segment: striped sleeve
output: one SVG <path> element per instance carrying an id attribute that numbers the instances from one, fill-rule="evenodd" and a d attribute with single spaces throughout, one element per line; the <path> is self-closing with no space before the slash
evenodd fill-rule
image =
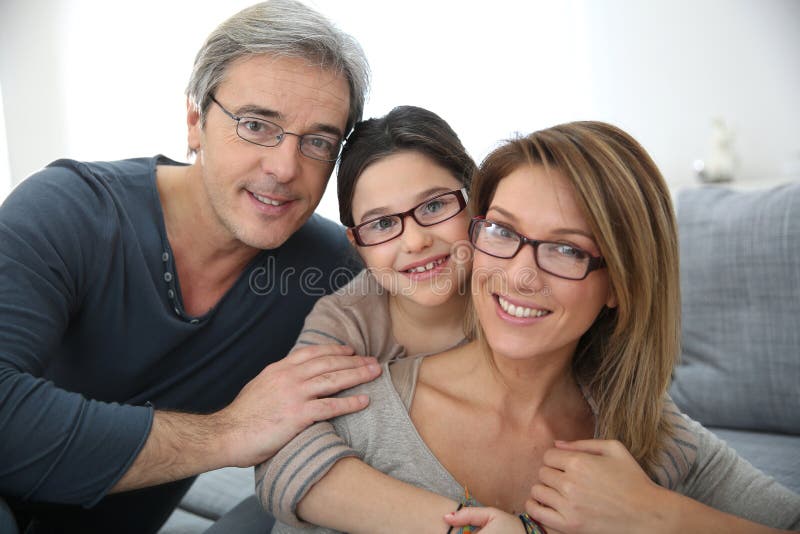
<path id="1" fill-rule="evenodd" d="M 296 516 L 297 505 L 313 485 L 324 476 L 339 459 L 350 456 L 359 456 L 336 432 L 330 422 L 324 421 L 313 424 L 294 438 L 269 461 L 257 466 L 255 474 L 256 493 L 266 511 L 282 522 L 294 526 L 309 526 Z M 358 356 L 366 354 L 368 342 L 365 338 L 369 333 L 362 332 L 363 309 L 370 299 L 344 292 L 340 294 L 333 294 L 319 299 L 306 320 L 293 350 L 310 345 L 329 344 L 350 345 Z M 363 274 L 350 283 L 358 283 Z"/>
<path id="2" fill-rule="evenodd" d="M 696 434 L 689 426 L 689 421 L 679 410 L 670 397 L 666 397 L 664 404 L 664 417 L 670 422 L 673 433 L 666 438 L 659 453 L 656 470 L 654 474 L 656 483 L 665 488 L 673 490 L 686 478 L 696 459 L 698 446 Z"/>
<path id="3" fill-rule="evenodd" d="M 257 467 L 255 475 L 256 481 L 256 493 L 266 511 L 282 522 L 294 526 L 310 526 L 296 515 L 296 507 L 311 487 L 326 474 L 337 461 L 343 458 L 357 455 L 335 431 L 332 424 L 326 421 L 314 424 L 299 434 L 269 461 Z"/>

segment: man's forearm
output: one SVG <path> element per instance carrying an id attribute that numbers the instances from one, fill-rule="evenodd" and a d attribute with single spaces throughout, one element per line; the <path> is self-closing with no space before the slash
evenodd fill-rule
<path id="1" fill-rule="evenodd" d="M 268 366 L 246 385 L 229 406 L 211 415 L 197 415 L 174 412 L 156 411 L 147 441 L 129 469 L 110 491 L 119 492 L 177 480 L 226 466 L 249 467 L 262 462 L 271 457 L 299 432 L 314 422 L 360 410 L 369 403 L 365 395 L 328 398 L 333 394 L 375 378 L 381 371 L 374 358 L 352 356 L 352 348 L 335 345 L 303 347 L 279 361 Z"/>
<path id="2" fill-rule="evenodd" d="M 223 438 L 226 434 L 226 422 L 218 414 L 200 415 L 163 411 L 155 411 L 150 433 L 145 444 L 131 466 L 109 493 L 115 493 L 170 482 L 222 467 L 228 464 Z"/>

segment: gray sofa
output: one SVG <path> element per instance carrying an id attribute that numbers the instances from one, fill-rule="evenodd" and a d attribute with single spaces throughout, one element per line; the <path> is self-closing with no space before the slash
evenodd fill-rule
<path id="1" fill-rule="evenodd" d="M 710 186 L 683 190 L 677 195 L 676 204 L 679 225 L 682 299 L 682 361 L 674 373 L 671 396 L 683 411 L 714 431 L 749 461 L 795 491 L 800 493 L 800 182 L 759 190 L 740 190 Z"/>
<path id="2" fill-rule="evenodd" d="M 675 371 L 671 395 L 682 410 L 717 433 L 749 461 L 795 491 L 800 492 L 800 183 L 764 190 L 737 190 L 713 186 L 685 189 L 676 195 L 680 239 L 683 328 L 682 362 Z M 201 475 L 161 533 L 168 534 L 200 532 L 253 491 L 252 470 L 224 470 Z"/>

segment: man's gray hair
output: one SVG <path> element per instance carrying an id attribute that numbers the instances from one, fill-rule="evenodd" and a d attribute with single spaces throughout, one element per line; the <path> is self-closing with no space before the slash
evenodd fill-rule
<path id="1" fill-rule="evenodd" d="M 365 100 L 369 85 L 369 66 L 363 50 L 354 38 L 338 29 L 325 17 L 297 0 L 269 0 L 249 7 L 237 13 L 221 24 L 209 35 L 196 57 L 186 93 L 191 105 L 201 113 L 201 125 L 205 119 L 205 114 L 211 102 L 210 98 L 224 78 L 227 67 L 236 59 L 261 54 L 301 58 L 313 64 L 341 74 L 347 79 L 350 91 L 350 102 L 346 133 L 362 118 Z"/>

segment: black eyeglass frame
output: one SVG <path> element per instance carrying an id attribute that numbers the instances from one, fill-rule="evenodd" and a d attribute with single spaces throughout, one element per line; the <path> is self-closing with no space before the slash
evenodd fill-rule
<path id="1" fill-rule="evenodd" d="M 235 130 L 238 137 L 244 141 L 258 146 L 262 146 L 272 148 L 279 146 L 284 140 L 286 135 L 291 135 L 299 138 L 298 151 L 304 156 L 317 161 L 321 161 L 331 163 L 335 163 L 340 157 L 343 145 L 343 140 L 334 137 L 321 134 L 299 134 L 287 131 L 278 124 L 269 120 L 258 117 L 239 116 L 232 113 L 219 103 L 214 95 L 209 95 L 210 100 L 216 104 L 226 116 L 235 121 Z M 257 143 L 242 136 L 239 132 L 240 121 L 250 119 L 265 122 L 276 127 L 281 133 L 275 136 L 277 141 L 272 145 Z M 323 138 L 332 141 L 337 141 L 333 144 L 339 143 L 336 157 L 332 159 L 325 159 L 312 156 L 304 152 L 302 148 L 304 140 L 312 137 Z"/>
<path id="2" fill-rule="evenodd" d="M 352 234 L 354 239 L 358 245 L 363 247 L 379 245 L 400 237 L 405 230 L 405 221 L 406 217 L 411 216 L 417 224 L 423 227 L 428 227 L 436 225 L 451 219 L 458 215 L 466 208 L 468 200 L 468 195 L 465 187 L 456 190 L 444 192 L 433 197 L 429 198 L 413 207 L 405 212 L 382 215 L 371 219 L 350 228 Z M 448 195 L 455 195 L 459 205 L 459 210 L 452 215 L 444 219 L 428 224 L 420 222 L 414 214 L 415 211 L 426 204 L 439 198 Z M 366 244 L 361 238 L 359 233 L 359 229 L 376 221 L 390 217 L 399 217 L 401 228 L 398 234 L 379 242 Z"/>
<path id="3" fill-rule="evenodd" d="M 603 256 L 593 256 L 583 249 L 572 245 L 568 246 L 587 255 L 589 259 L 586 272 L 579 278 L 563 276 L 541 267 L 538 257 L 538 247 L 542 244 L 549 244 L 564 245 L 564 243 L 531 239 L 511 228 L 503 224 L 487 219 L 483 216 L 474 216 L 470 222 L 469 231 L 469 235 L 470 241 L 474 248 L 479 251 L 490 256 L 502 259 L 513 259 L 525 245 L 530 245 L 535 250 L 533 255 L 537 268 L 545 272 L 562 279 L 579 281 L 585 279 L 591 272 L 605 267 L 605 262 Z M 475 229 L 477 224 L 489 223 L 502 228 L 516 235 L 519 241 L 517 249 L 511 255 L 503 256 L 488 252 L 477 246 Z"/>

